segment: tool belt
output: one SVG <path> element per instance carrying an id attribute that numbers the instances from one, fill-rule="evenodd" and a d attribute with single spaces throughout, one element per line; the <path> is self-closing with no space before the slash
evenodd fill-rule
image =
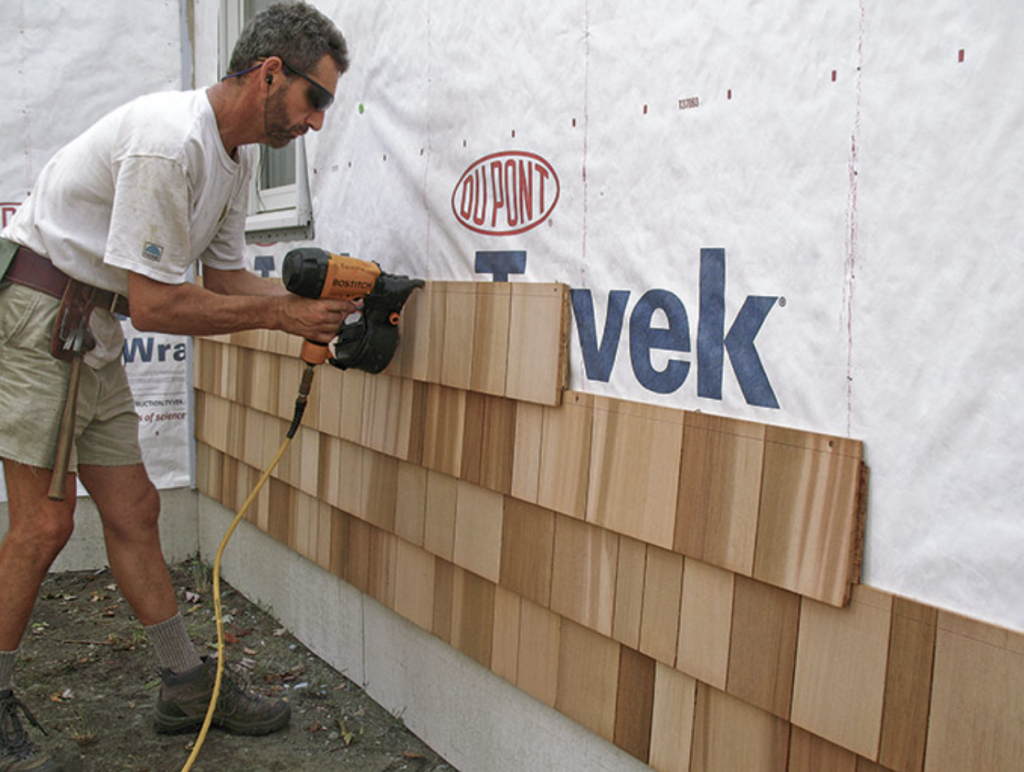
<path id="1" fill-rule="evenodd" d="M 50 352 L 55 358 L 67 361 L 88 351 L 96 344 L 87 328 L 93 309 L 99 308 L 127 316 L 131 315 L 128 300 L 125 296 L 106 290 L 100 289 L 71 278 L 55 267 L 50 260 L 20 245 L 3 279 L 32 288 L 62 300 L 52 331 Z M 75 336 L 84 334 L 84 341 Z"/>

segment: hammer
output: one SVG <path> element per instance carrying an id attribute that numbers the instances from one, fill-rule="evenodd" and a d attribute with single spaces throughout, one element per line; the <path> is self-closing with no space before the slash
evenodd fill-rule
<path id="1" fill-rule="evenodd" d="M 64 344 L 65 353 L 71 357 L 71 365 L 68 391 L 63 411 L 58 435 L 56 455 L 48 495 L 48 499 L 56 501 L 64 501 L 66 496 L 66 481 L 75 426 L 77 402 L 83 356 L 86 345 L 87 327 L 78 327 L 69 334 Z"/>

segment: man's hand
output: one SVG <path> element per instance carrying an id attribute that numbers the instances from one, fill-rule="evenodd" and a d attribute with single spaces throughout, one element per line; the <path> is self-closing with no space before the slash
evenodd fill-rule
<path id="1" fill-rule="evenodd" d="M 336 336 L 345 318 L 358 308 L 352 301 L 332 299 L 320 300 L 307 299 L 296 295 L 288 294 L 279 298 L 280 308 L 280 323 L 279 328 L 287 332 L 321 343 L 328 343 Z"/>
<path id="2" fill-rule="evenodd" d="M 211 291 L 225 295 L 275 296 L 280 299 L 279 320 L 275 328 L 325 344 L 335 337 L 345 317 L 359 309 L 358 305 L 350 301 L 333 300 L 312 300 L 288 293 L 279 280 L 262 278 L 248 271 L 240 270 L 223 271 L 206 267 L 204 271 L 204 286 Z"/>

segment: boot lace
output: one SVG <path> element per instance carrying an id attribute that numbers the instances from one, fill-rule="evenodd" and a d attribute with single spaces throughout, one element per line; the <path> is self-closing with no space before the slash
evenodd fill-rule
<path id="1" fill-rule="evenodd" d="M 218 702 L 218 709 L 235 713 L 239 712 L 258 711 L 262 705 L 262 701 L 250 691 L 251 687 L 251 680 L 249 675 L 241 665 L 226 663 L 222 673 L 221 692 Z"/>
<path id="2" fill-rule="evenodd" d="M 27 707 L 18 699 L 11 695 L 0 700 L 0 756 L 11 758 L 24 759 L 29 757 L 36 751 L 18 716 L 19 709 L 32 725 L 41 731 L 45 736 L 46 731 Z"/>

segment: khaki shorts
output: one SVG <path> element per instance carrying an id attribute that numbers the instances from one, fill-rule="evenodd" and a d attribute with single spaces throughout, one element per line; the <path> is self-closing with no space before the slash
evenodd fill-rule
<path id="1" fill-rule="evenodd" d="M 70 364 L 54 359 L 49 352 L 50 332 L 60 303 L 56 298 L 20 285 L 0 285 L 0 457 L 25 464 L 52 469 L 70 373 Z M 75 471 L 79 464 L 109 466 L 134 465 L 142 461 L 138 437 L 138 418 L 125 371 L 119 359 L 99 369 L 82 366 L 76 415 L 75 442 L 72 447 L 69 471 Z"/>

